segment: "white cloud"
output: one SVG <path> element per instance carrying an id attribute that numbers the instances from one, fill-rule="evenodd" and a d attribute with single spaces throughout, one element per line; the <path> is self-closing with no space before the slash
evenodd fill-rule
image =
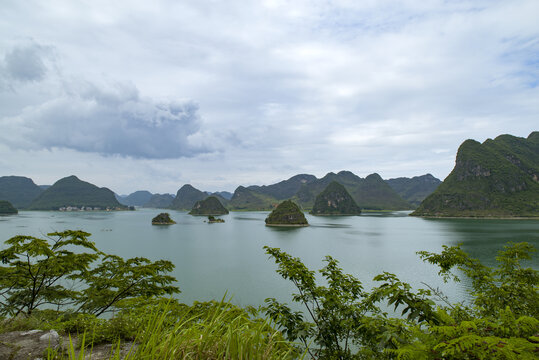
<path id="1" fill-rule="evenodd" d="M 82 152 L 92 152 L 104 155 L 119 155 L 140 158 L 162 159 L 194 156 L 198 154 L 213 151 L 206 147 L 192 143 L 189 139 L 200 131 L 200 118 L 198 114 L 198 105 L 192 101 L 173 101 L 159 102 L 147 97 L 141 97 L 137 88 L 132 83 L 100 83 L 70 78 L 62 78 L 57 81 L 60 85 L 55 87 L 49 82 L 51 93 L 46 100 L 23 108 L 18 115 L 0 118 L 0 123 L 5 131 L 0 134 L 0 138 L 12 148 L 21 148 L 34 150 L 60 148 L 72 149 Z M 7 69 L 11 77 L 18 80 L 39 82 L 43 80 L 47 69 L 39 54 L 40 46 L 17 48 L 6 54 Z"/>
<path id="2" fill-rule="evenodd" d="M 363 175 L 375 170 L 385 177 L 410 176 L 428 172 L 443 178 L 451 170 L 457 147 L 467 138 L 485 139 L 505 132 L 524 137 L 537 128 L 539 109 L 539 28 L 535 14 L 539 13 L 539 3 L 534 0 L 420 1 L 352 0 L 244 1 L 229 2 L 173 1 L 114 3 L 99 1 L 81 3 L 58 0 L 46 5 L 40 2 L 6 2 L 0 30 L 0 59 L 16 59 L 24 42 L 55 49 L 54 63 L 41 52 L 31 52 L 24 62 L 12 61 L 12 74 L 19 74 L 19 81 L 10 76 L 9 84 L 17 91 L 0 92 L 0 123 L 11 135 L 0 134 L 3 144 L 34 149 L 49 148 L 57 155 L 65 148 L 96 155 L 95 162 L 112 163 L 113 153 L 141 158 L 183 157 L 175 160 L 159 160 L 159 169 L 174 168 L 179 187 L 183 181 L 207 183 L 233 190 L 234 185 L 286 177 L 301 172 L 323 173 L 347 169 Z M 178 101 L 183 112 L 175 113 L 176 99 L 195 99 Z M 172 180 L 174 169 L 166 173 Z"/>

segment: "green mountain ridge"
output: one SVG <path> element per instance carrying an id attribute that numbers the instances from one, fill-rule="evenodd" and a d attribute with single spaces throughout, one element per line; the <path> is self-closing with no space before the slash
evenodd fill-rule
<path id="1" fill-rule="evenodd" d="M 281 200 L 277 197 L 287 196 L 305 209 L 312 209 L 317 195 L 321 193 L 331 182 L 335 181 L 343 185 L 354 200 L 361 208 L 371 210 L 409 210 L 413 207 L 398 195 L 378 174 L 372 174 L 363 179 L 349 171 L 342 171 L 336 174 L 331 172 L 319 179 L 312 175 L 301 174 L 276 184 L 265 186 L 253 186 L 245 187 L 241 186 L 237 188 L 229 204 L 230 210 L 273 210 Z"/>
<path id="2" fill-rule="evenodd" d="M 283 200 L 288 199 L 294 196 L 304 184 L 312 183 L 318 179 L 314 175 L 304 174 L 299 174 L 290 178 L 271 185 L 267 185 L 259 186 L 253 185 L 246 188 L 257 193 L 262 194 L 275 199 L 279 200 Z"/>
<path id="3" fill-rule="evenodd" d="M 343 185 L 360 208 L 368 210 L 408 210 L 412 208 L 410 204 L 403 199 L 376 173 L 368 175 L 365 179 L 363 179 L 349 171 L 342 171 L 336 174 L 331 172 L 322 178 L 311 183 L 303 185 L 293 199 L 301 206 L 306 209 L 312 209 L 317 195 L 321 193 L 333 180 Z"/>
<path id="4" fill-rule="evenodd" d="M 11 203 L 16 209 L 23 209 L 28 207 L 44 190 L 34 183 L 32 179 L 20 176 L 2 176 L 0 179 L 0 200 L 5 200 Z"/>
<path id="5" fill-rule="evenodd" d="M 115 197 L 113 192 L 107 188 L 100 188 L 88 182 L 82 181 L 75 176 L 69 176 L 59 180 L 46 190 L 41 193 L 28 207 L 29 210 L 59 210 L 60 208 L 69 206 L 76 207 L 98 207 L 102 209 L 110 208 L 113 209 L 125 209 L 126 207 L 118 202 Z"/>
<path id="6" fill-rule="evenodd" d="M 311 213 L 313 215 L 359 215 L 361 211 L 360 207 L 359 207 L 343 185 L 333 180 L 316 198 Z"/>
<path id="7" fill-rule="evenodd" d="M 467 140 L 462 143 L 458 150 L 454 169 L 434 193 L 427 197 L 412 215 L 421 216 L 449 216 L 453 217 L 472 216 L 533 217 L 539 216 L 539 132 L 533 132 L 526 138 L 517 137 L 510 135 L 500 135 L 493 140 L 489 139 L 482 143 L 472 140 Z"/>

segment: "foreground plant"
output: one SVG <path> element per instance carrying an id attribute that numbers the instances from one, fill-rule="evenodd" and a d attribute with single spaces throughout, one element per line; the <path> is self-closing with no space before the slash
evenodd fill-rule
<path id="1" fill-rule="evenodd" d="M 98 250 L 88 238 L 91 234 L 81 231 L 68 230 L 49 234 L 47 240 L 30 236 L 16 236 L 4 242 L 8 247 L 0 252 L 2 263 L 0 267 L 0 315 L 14 316 L 21 314 L 31 315 L 35 310 L 45 305 L 65 309 L 70 308 L 83 313 L 99 315 L 114 309 L 115 304 L 122 299 L 142 296 L 146 297 L 168 295 L 180 292 L 176 286 L 170 285 L 176 280 L 167 274 L 175 267 L 171 262 L 163 260 L 153 262 L 144 258 L 123 259 L 117 256 L 106 254 Z"/>
<path id="2" fill-rule="evenodd" d="M 279 303 L 274 299 L 267 299 L 266 313 L 279 325 L 290 341 L 301 341 L 311 356 L 317 359 L 356 359 L 387 358 L 410 359 L 536 359 L 539 355 L 539 274 L 535 269 L 521 267 L 522 260 L 530 260 L 534 247 L 525 243 L 507 245 L 496 259 L 499 264 L 497 268 L 490 268 L 471 258 L 458 246 L 451 247 L 445 246 L 441 253 L 418 252 L 422 259 L 440 267 L 440 274 L 445 280 L 461 280 L 451 270 L 458 269 L 472 280 L 471 302 L 469 306 L 450 303 L 446 297 L 437 290 L 431 288 L 414 291 L 409 284 L 400 281 L 395 275 L 386 272 L 373 278 L 382 284 L 369 292 L 364 291 L 360 281 L 351 275 L 343 273 L 336 260 L 328 256 L 325 260 L 327 264 L 320 272 L 327 282 L 327 286 L 316 285 L 315 271 L 309 270 L 301 261 L 275 248 L 264 247 L 278 265 L 278 273 L 284 278 L 292 281 L 298 290 L 298 294 L 293 294 L 293 300 L 304 305 L 307 317 L 301 312 L 293 312 L 288 305 Z M 401 311 L 402 318 L 392 318 L 378 306 L 382 301 Z"/>

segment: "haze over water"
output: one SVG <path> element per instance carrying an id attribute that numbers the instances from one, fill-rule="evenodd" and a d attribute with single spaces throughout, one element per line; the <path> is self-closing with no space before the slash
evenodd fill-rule
<path id="1" fill-rule="evenodd" d="M 402 280 L 410 283 L 415 287 L 423 287 L 422 282 L 442 289 L 452 302 L 466 300 L 466 282 L 444 284 L 437 275 L 438 269 L 422 262 L 415 252 L 422 250 L 440 252 L 443 245 L 454 245 L 462 243 L 463 249 L 486 264 L 493 265 L 496 253 L 508 241 L 527 241 L 539 249 L 539 220 L 459 219 L 425 219 L 406 216 L 408 212 L 380 213 L 369 213 L 354 217 L 315 217 L 306 215 L 311 226 L 304 228 L 280 228 L 266 227 L 263 222 L 268 212 L 234 212 L 222 217 L 226 222 L 222 224 L 207 224 L 204 217 L 195 217 L 179 211 L 170 211 L 171 216 L 178 224 L 170 226 L 151 226 L 151 219 L 161 210 L 143 209 L 132 212 L 20 212 L 18 216 L 0 217 L 0 238 L 3 242 L 13 236 L 21 234 L 41 237 L 50 232 L 68 229 L 80 229 L 92 234 L 91 238 L 100 250 L 125 257 L 143 256 L 153 260 L 168 259 L 176 265 L 173 273 L 182 292 L 178 297 L 184 303 L 215 299 L 220 300 L 226 292 L 239 305 L 262 305 L 267 297 L 271 297 L 290 302 L 290 293 L 295 289 L 275 272 L 276 266 L 263 250 L 263 246 L 278 247 L 294 256 L 299 256 L 312 271 L 323 267 L 323 258 L 329 254 L 339 261 L 344 271 L 359 278 L 367 290 L 373 286 L 372 277 L 384 271 L 394 273 Z M 536 260 L 530 266 L 539 268 Z"/>

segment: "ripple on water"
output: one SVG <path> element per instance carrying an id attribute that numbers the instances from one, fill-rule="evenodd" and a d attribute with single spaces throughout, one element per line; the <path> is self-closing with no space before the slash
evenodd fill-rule
<path id="1" fill-rule="evenodd" d="M 359 230 L 349 230 L 344 232 L 347 234 L 354 235 L 375 236 L 381 236 L 382 234 L 383 233 L 379 232 L 363 231 Z"/>

